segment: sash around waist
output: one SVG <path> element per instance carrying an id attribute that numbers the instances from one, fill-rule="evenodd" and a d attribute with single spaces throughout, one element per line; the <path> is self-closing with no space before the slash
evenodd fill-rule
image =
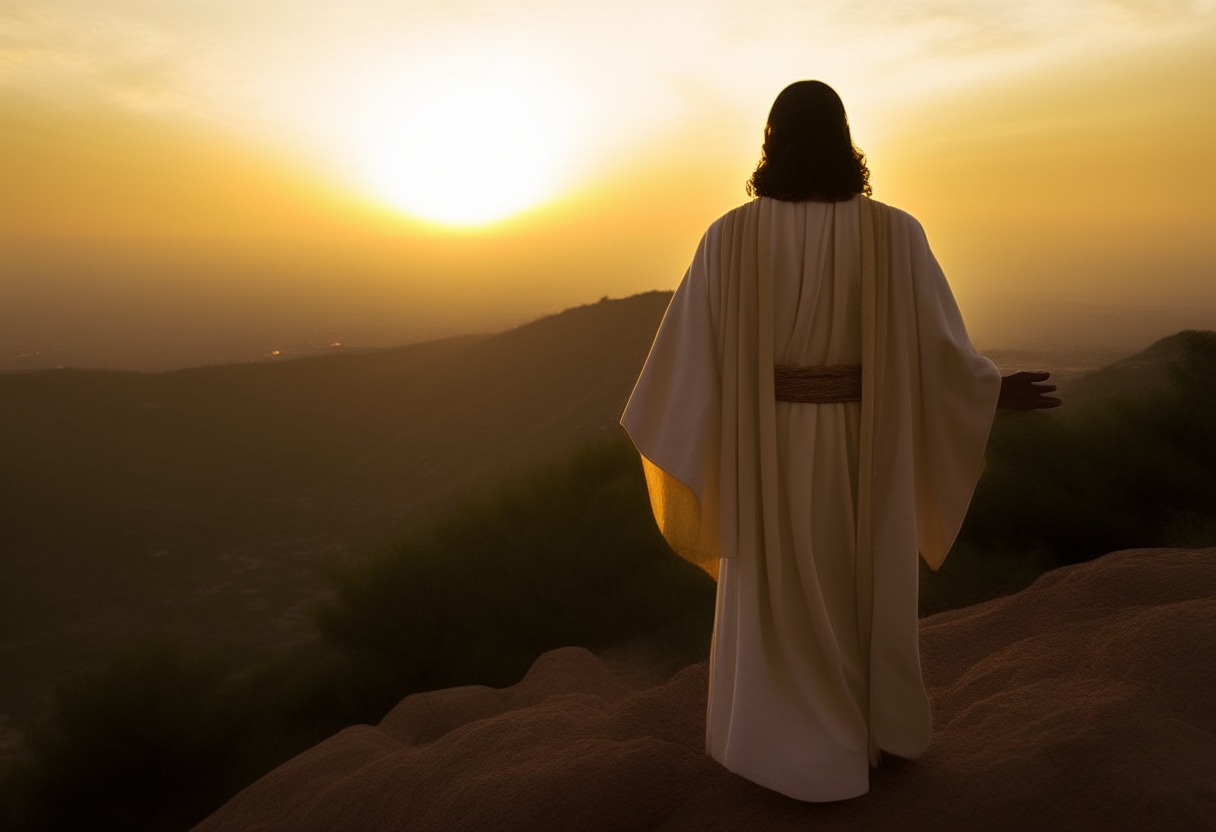
<path id="1" fill-rule="evenodd" d="M 862 381 L 860 365 L 797 366 L 778 365 L 774 369 L 775 397 L 777 401 L 807 403 L 861 402 Z"/>

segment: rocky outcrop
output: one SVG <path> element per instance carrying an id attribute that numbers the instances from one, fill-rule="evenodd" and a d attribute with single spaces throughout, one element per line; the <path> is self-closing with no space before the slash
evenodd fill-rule
<path id="1" fill-rule="evenodd" d="M 403 700 L 378 726 L 351 726 L 260 779 L 196 828 L 201 832 L 236 830 L 542 830 L 939 829 L 1202 830 L 1216 827 L 1216 550 L 1127 550 L 1049 573 L 1016 595 L 922 620 L 922 658 L 936 718 L 933 744 L 918 762 L 886 758 L 872 776 L 868 795 L 834 804 L 805 804 L 777 795 L 727 772 L 702 753 L 707 677 L 704 664 L 687 668 L 659 685 L 648 684 L 578 648 L 545 653 L 517 686 L 500 690 L 472 686 L 416 695 Z"/>

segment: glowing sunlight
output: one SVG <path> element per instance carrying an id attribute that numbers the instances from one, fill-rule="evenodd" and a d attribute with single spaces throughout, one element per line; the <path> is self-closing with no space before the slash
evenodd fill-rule
<path id="1" fill-rule="evenodd" d="M 477 225 L 501 219 L 543 202 L 561 188 L 564 163 L 570 149 L 570 128 L 557 95 L 540 80 L 525 73 L 488 66 L 480 71 L 467 71 L 427 77 L 419 83 L 388 84 L 369 95 L 364 107 L 365 120 L 359 125 L 354 167 L 357 179 L 374 197 L 409 215 L 450 225 Z"/>

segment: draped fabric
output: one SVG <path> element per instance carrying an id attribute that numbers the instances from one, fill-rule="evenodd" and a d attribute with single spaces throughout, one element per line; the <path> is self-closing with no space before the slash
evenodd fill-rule
<path id="1" fill-rule="evenodd" d="M 961 526 L 977 477 L 999 390 L 999 373 L 973 349 L 947 283 L 914 217 L 861 196 L 839 203 L 753 201 L 721 217 L 707 230 L 665 317 L 622 420 L 642 455 L 656 520 L 674 549 L 719 578 L 706 747 L 730 770 L 800 800 L 835 800 L 863 794 L 879 748 L 913 759 L 929 744 L 930 719 L 917 646 L 917 553 L 937 569 Z M 812 403 L 775 401 L 774 365 L 811 366 L 862 365 L 862 402 Z"/>

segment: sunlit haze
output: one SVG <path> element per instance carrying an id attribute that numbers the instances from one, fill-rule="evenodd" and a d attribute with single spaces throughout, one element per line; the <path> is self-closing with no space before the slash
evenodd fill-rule
<path id="1" fill-rule="evenodd" d="M 875 197 L 910 211 L 924 223 L 980 347 L 996 349 L 1137 348 L 1184 327 L 1216 327 L 1216 3 L 1136 0 L 753 3 L 733 2 L 337 2 L 333 0 L 41 0 L 0 5 L 0 371 L 60 365 L 154 368 L 299 355 L 343 345 L 376 346 L 509 326 L 571 305 L 676 285 L 707 223 L 746 199 L 742 186 L 757 160 L 763 121 L 775 94 L 793 79 L 820 78 L 840 91 L 871 167 Z"/>

